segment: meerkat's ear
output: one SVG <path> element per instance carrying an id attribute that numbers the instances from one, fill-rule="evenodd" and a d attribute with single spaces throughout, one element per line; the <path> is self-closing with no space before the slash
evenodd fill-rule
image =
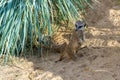
<path id="1" fill-rule="evenodd" d="M 86 27 L 86 23 L 85 22 L 84 27 Z"/>
<path id="2" fill-rule="evenodd" d="M 84 24 L 85 30 L 88 30 L 88 25 L 86 23 Z"/>

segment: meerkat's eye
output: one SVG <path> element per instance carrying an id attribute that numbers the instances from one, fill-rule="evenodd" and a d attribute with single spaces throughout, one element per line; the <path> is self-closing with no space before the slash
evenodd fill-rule
<path id="1" fill-rule="evenodd" d="M 80 28 L 82 28 L 82 26 L 77 27 Z"/>

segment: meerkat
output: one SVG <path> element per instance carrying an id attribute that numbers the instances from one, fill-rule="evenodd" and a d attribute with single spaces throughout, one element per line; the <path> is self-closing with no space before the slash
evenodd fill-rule
<path id="1" fill-rule="evenodd" d="M 55 61 L 56 62 L 61 61 L 65 58 L 75 60 L 77 51 L 78 49 L 81 45 L 84 40 L 85 40 L 85 36 L 84 31 L 86 24 L 83 22 L 79 20 L 77 22 L 76 20 L 75 26 L 75 30 L 73 30 L 69 41 L 69 44 L 64 43 L 64 46 L 61 52 L 59 60 Z"/>

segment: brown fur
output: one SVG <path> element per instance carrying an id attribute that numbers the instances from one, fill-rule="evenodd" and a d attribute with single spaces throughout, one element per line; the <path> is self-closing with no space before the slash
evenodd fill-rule
<path id="1" fill-rule="evenodd" d="M 76 31 L 74 30 L 71 35 L 71 37 L 68 45 L 67 43 L 64 44 L 64 48 L 63 46 L 61 50 L 63 50 L 61 52 L 60 59 L 57 61 L 56 62 L 63 60 L 64 58 L 69 59 L 75 60 L 75 56 L 78 49 L 81 44 L 80 45 L 80 40 L 79 31 Z"/>

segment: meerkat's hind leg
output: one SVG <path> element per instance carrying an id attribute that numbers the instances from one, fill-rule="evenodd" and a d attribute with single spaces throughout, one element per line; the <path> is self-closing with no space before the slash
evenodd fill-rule
<path id="1" fill-rule="evenodd" d="M 60 56 L 59 60 L 55 61 L 55 63 L 56 63 L 63 60 L 64 56 L 63 52 Z"/>
<path id="2" fill-rule="evenodd" d="M 74 51 L 68 53 L 68 59 L 75 61 L 76 59 L 75 53 L 74 55 L 73 52 Z"/>
<path id="3" fill-rule="evenodd" d="M 75 55 L 71 51 L 70 53 L 64 52 L 61 55 L 59 59 L 59 60 L 55 61 L 56 64 L 56 63 L 65 59 L 67 61 L 67 60 L 73 60 L 74 62 L 76 59 Z M 66 59 L 65 58 L 66 58 Z"/>

